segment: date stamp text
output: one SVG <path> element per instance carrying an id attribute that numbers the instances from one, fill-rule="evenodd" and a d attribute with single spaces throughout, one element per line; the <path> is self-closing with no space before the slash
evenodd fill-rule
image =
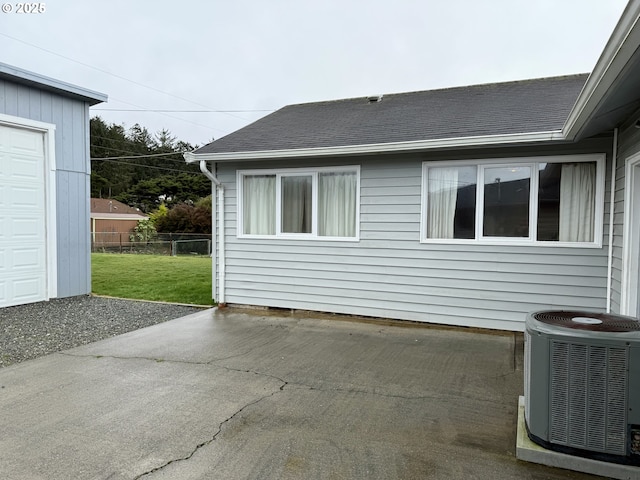
<path id="1" fill-rule="evenodd" d="M 42 2 L 38 2 L 36 3 L 2 3 L 0 6 L 0 12 L 7 14 L 11 13 L 20 14 L 41 14 L 46 12 L 46 3 Z"/>

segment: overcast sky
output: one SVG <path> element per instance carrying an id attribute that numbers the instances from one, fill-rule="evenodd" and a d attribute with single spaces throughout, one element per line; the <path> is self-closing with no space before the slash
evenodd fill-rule
<path id="1" fill-rule="evenodd" d="M 593 68 L 626 5 L 626 0 L 172 0 L 138 1 L 130 0 L 54 0 L 42 2 L 44 13 L 17 13 L 19 2 L 0 1 L 4 13 L 0 12 L 0 62 L 5 63 L 109 95 L 109 102 L 92 108 L 92 114 L 128 128 L 137 122 L 154 133 L 165 127 L 181 140 L 201 145 L 227 134 L 287 104 L 401 92 L 588 72 Z M 187 109 L 230 112 L 186 113 Z M 181 111 L 161 113 L 149 110 Z"/>

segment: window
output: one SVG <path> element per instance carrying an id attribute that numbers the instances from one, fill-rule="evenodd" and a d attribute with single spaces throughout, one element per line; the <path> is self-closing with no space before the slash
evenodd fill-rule
<path id="1" fill-rule="evenodd" d="M 529 238 L 530 203 L 531 183 L 531 166 L 505 166 L 503 167 L 489 167 L 481 169 L 483 176 L 483 199 L 482 222 L 483 228 L 482 237 L 508 237 Z"/>
<path id="2" fill-rule="evenodd" d="M 457 162 L 425 162 L 423 166 L 423 241 L 456 243 L 475 242 L 506 242 L 582 244 L 589 243 L 599 247 L 602 234 L 602 215 L 604 192 L 604 155 L 584 155 L 528 158 L 465 163 Z"/>
<path id="3" fill-rule="evenodd" d="M 475 225 L 477 168 L 473 165 L 463 167 L 434 167 L 428 169 L 428 212 L 427 216 L 428 222 L 428 228 L 427 232 L 428 238 L 439 239 L 471 239 L 475 238 Z"/>
<path id="4" fill-rule="evenodd" d="M 242 215 L 239 221 L 239 236 L 272 236 L 294 238 L 358 239 L 359 187 L 359 167 L 335 167 L 312 169 L 292 169 L 272 171 L 238 171 L 238 184 Z"/>

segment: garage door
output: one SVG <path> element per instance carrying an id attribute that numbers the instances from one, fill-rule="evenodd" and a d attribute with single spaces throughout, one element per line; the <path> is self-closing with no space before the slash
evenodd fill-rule
<path id="1" fill-rule="evenodd" d="M 47 299 L 47 270 L 46 255 L 44 133 L 0 125 L 0 307 L 33 302 Z"/>

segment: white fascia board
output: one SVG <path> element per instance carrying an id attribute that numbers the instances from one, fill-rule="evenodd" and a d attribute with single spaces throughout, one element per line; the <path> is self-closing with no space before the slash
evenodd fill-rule
<path id="1" fill-rule="evenodd" d="M 338 156 L 420 151 L 426 150 L 511 144 L 544 142 L 565 140 L 560 130 L 556 131 L 484 136 L 461 137 L 429 140 L 358 145 L 276 150 L 211 153 L 198 154 L 193 152 L 187 152 L 183 154 L 187 163 L 192 163 L 204 160 L 218 162 L 256 160 L 279 158 L 306 157 Z"/>
<path id="2" fill-rule="evenodd" d="M 640 14 L 640 0 L 630 0 L 596 64 L 592 72 L 589 76 L 568 117 L 562 130 L 564 137 L 568 140 L 574 140 L 591 117 L 604 97 L 625 67 L 640 44 L 640 26 L 638 22 Z"/>
<path id="3" fill-rule="evenodd" d="M 107 102 L 108 96 L 105 94 L 74 85 L 10 65 L 0 62 L 0 77 L 7 79 L 14 82 L 29 85 L 41 89 L 52 91 L 60 95 L 75 98 L 88 103 L 93 106 L 99 103 Z"/>

